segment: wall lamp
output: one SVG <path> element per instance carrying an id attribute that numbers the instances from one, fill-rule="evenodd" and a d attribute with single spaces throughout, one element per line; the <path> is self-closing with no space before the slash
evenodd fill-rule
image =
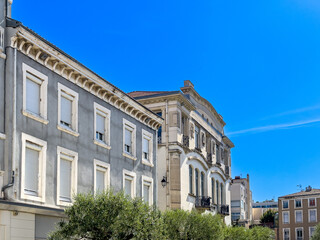
<path id="1" fill-rule="evenodd" d="M 161 183 L 162 187 L 164 187 L 170 182 L 167 181 L 167 177 L 163 176 L 163 180 L 162 178 Z"/>

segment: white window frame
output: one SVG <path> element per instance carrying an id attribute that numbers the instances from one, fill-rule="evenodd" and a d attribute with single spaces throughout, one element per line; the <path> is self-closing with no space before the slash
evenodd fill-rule
<path id="1" fill-rule="evenodd" d="M 47 96 L 48 80 L 48 76 L 47 76 L 31 67 L 24 63 L 22 63 L 23 77 L 23 107 L 22 114 L 28 117 L 40 122 L 44 124 L 48 124 L 47 115 Z M 41 81 L 40 88 L 40 104 L 39 102 L 40 108 L 40 115 L 35 114 L 27 110 L 27 105 L 26 107 L 27 101 L 26 97 L 27 95 L 26 85 L 27 83 L 27 73 L 33 75 Z"/>
<path id="2" fill-rule="evenodd" d="M 309 223 L 316 223 L 317 221 L 317 209 L 316 208 L 314 209 L 308 209 L 308 219 Z M 310 212 L 313 211 L 315 211 L 315 221 L 311 221 L 310 216 L 311 216 Z"/>
<path id="3" fill-rule="evenodd" d="M 302 239 L 304 239 L 304 228 L 302 227 L 299 227 L 295 228 L 295 238 L 297 239 L 298 238 L 297 234 L 297 230 L 300 230 L 301 228 L 302 232 Z"/>
<path id="4" fill-rule="evenodd" d="M 312 228 L 314 233 L 316 229 L 316 227 L 314 226 L 310 227 L 309 228 L 309 238 L 313 237 L 311 235 L 311 230 Z"/>
<path id="5" fill-rule="evenodd" d="M 317 198 L 313 197 L 314 198 L 309 198 L 308 201 L 308 207 L 316 207 L 317 205 Z M 313 206 L 310 205 L 310 199 L 314 199 L 315 201 L 315 205 Z"/>
<path id="6" fill-rule="evenodd" d="M 124 156 L 133 160 L 137 160 L 136 155 L 136 125 L 127 120 L 123 118 L 123 156 Z M 127 129 L 132 132 L 131 138 L 132 144 L 132 156 L 131 154 L 126 152 L 125 149 L 125 129 Z"/>
<path id="7" fill-rule="evenodd" d="M 77 137 L 79 136 L 78 129 L 78 105 L 79 97 L 78 93 L 65 86 L 60 83 L 58 83 L 58 123 L 57 128 L 60 130 L 70 134 Z M 72 101 L 72 119 L 71 128 L 69 128 L 65 126 L 60 123 L 61 117 L 61 96 L 63 93 L 67 95 L 70 95 L 70 97 Z"/>
<path id="8" fill-rule="evenodd" d="M 303 211 L 301 210 L 295 210 L 295 223 L 303 223 Z M 301 222 L 297 222 L 297 216 L 296 218 L 297 214 L 296 216 L 297 212 L 301 212 Z"/>
<path id="9" fill-rule="evenodd" d="M 289 209 L 289 200 L 282 200 L 282 209 Z M 287 202 L 288 204 L 288 208 L 284 208 L 283 205 L 284 207 L 284 202 Z"/>
<path id="10" fill-rule="evenodd" d="M 146 176 L 142 175 L 142 183 L 141 196 L 143 200 L 144 190 L 144 186 L 146 185 L 150 187 L 149 190 L 149 205 L 152 206 L 153 204 L 153 178 Z"/>
<path id="11" fill-rule="evenodd" d="M 107 163 L 96 159 L 94 159 L 94 191 L 95 195 L 97 193 L 96 184 L 96 176 L 97 170 L 103 171 L 105 175 L 104 174 L 105 180 L 105 189 L 103 190 L 106 190 L 110 188 L 110 164 Z"/>
<path id="12" fill-rule="evenodd" d="M 78 153 L 62 147 L 58 146 L 57 149 L 57 198 L 57 205 L 66 206 L 70 206 L 73 202 L 73 200 L 72 195 L 77 194 L 77 190 L 78 172 Z M 71 202 L 68 202 L 60 200 L 60 167 L 61 153 L 65 155 L 67 155 L 74 159 L 70 160 L 72 162 L 71 169 L 72 167 L 71 176 Z"/>
<path id="13" fill-rule="evenodd" d="M 111 115 L 111 111 L 95 102 L 94 103 L 94 143 L 98 145 L 107 149 L 111 149 L 110 142 L 110 127 Z M 96 118 L 97 114 L 98 114 L 102 115 L 105 119 L 105 130 L 104 135 L 105 137 L 104 141 L 98 140 L 96 137 Z"/>
<path id="14" fill-rule="evenodd" d="M 290 224 L 290 212 L 288 211 L 283 211 L 282 214 L 282 223 L 285 224 Z M 284 215 L 286 212 L 288 215 L 288 222 L 284 222 L 284 218 L 285 220 Z"/>
<path id="15" fill-rule="evenodd" d="M 294 208 L 298 209 L 303 208 L 303 199 L 296 199 L 294 201 Z M 296 207 L 296 204 L 297 200 L 300 200 L 301 202 L 301 207 Z"/>
<path id="16" fill-rule="evenodd" d="M 141 147 L 142 153 L 142 163 L 149 166 L 153 167 L 153 137 L 152 133 L 149 132 L 143 129 L 142 130 L 142 149 Z M 150 159 L 146 159 L 144 158 L 143 149 L 143 139 L 147 139 L 149 142 L 149 154 L 148 158 Z"/>
<path id="17" fill-rule="evenodd" d="M 288 229 L 289 235 L 289 240 L 290 240 L 290 228 L 284 228 L 283 231 L 283 239 L 285 239 L 285 233 L 284 235 L 286 229 L 287 231 Z"/>
<path id="18" fill-rule="evenodd" d="M 123 169 L 123 192 L 125 189 L 125 180 L 130 178 L 126 177 L 129 176 L 132 181 L 132 183 L 131 188 L 132 186 L 131 193 L 131 197 L 132 199 L 136 197 L 136 173 L 131 171 L 129 171 L 125 169 Z"/>
<path id="19" fill-rule="evenodd" d="M 41 202 L 45 202 L 46 170 L 46 160 L 47 142 L 34 137 L 24 133 L 22 133 L 22 155 L 21 160 L 22 158 L 21 165 L 21 189 L 20 187 L 21 194 L 21 198 L 24 199 Z M 25 162 L 25 157 L 26 153 L 27 141 L 31 142 L 40 147 L 42 148 L 39 152 L 39 163 L 38 184 L 38 196 L 28 195 L 30 194 L 25 194 L 24 190 L 25 182 L 25 169 L 26 171 Z"/>

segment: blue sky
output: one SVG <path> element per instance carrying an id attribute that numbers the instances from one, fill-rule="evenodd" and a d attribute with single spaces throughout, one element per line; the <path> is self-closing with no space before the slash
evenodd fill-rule
<path id="1" fill-rule="evenodd" d="M 254 200 L 262 201 L 297 191 L 298 184 L 320 188 L 319 176 L 320 172 L 320 149 L 319 145 L 320 127 L 320 47 L 320 2 L 316 0 L 270 0 L 266 1 L 248 0 L 244 1 L 202 0 L 198 1 L 188 0 L 170 0 L 111 1 L 107 0 L 85 1 L 66 0 L 42 1 L 38 0 L 30 1 L 15 0 L 13 4 L 12 17 L 20 21 L 124 91 L 145 90 L 176 90 L 183 86 L 183 80 L 190 79 L 199 93 L 211 102 L 227 123 L 226 132 L 236 146 L 232 152 L 232 176 L 250 174 Z"/>

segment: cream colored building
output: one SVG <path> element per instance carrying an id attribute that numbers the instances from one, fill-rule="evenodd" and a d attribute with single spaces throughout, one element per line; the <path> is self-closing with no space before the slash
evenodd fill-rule
<path id="1" fill-rule="evenodd" d="M 222 117 L 209 102 L 195 91 L 194 85 L 187 79 L 180 91 L 153 92 L 137 91 L 128 94 L 145 106 L 152 110 L 164 119 L 164 123 L 158 133 L 158 180 L 159 184 L 158 193 L 158 204 L 160 209 L 178 209 L 191 210 L 195 208 L 204 211 L 208 211 L 221 214 L 225 217 L 226 224 L 231 224 L 231 218 L 229 212 L 230 201 L 231 165 L 231 156 L 230 151 L 234 146 L 227 136 L 224 135 L 224 129 L 225 123 Z"/>
<path id="2" fill-rule="evenodd" d="M 278 203 L 272 199 L 273 200 L 268 200 L 261 202 L 252 203 L 252 213 L 253 223 L 256 224 L 260 224 L 260 220 L 263 214 L 269 210 L 278 211 Z"/>

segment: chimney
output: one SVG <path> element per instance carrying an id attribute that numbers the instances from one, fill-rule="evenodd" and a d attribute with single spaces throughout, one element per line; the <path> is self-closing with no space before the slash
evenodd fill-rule
<path id="1" fill-rule="evenodd" d="M 194 88 L 194 87 L 193 83 L 189 80 L 184 80 L 184 87 L 190 87 Z"/>
<path id="2" fill-rule="evenodd" d="M 11 12 L 12 1 L 14 0 L 6 0 L 6 4 L 5 2 L 6 6 L 6 14 L 5 12 L 6 16 L 7 17 L 11 18 L 11 14 L 12 10 Z"/>

